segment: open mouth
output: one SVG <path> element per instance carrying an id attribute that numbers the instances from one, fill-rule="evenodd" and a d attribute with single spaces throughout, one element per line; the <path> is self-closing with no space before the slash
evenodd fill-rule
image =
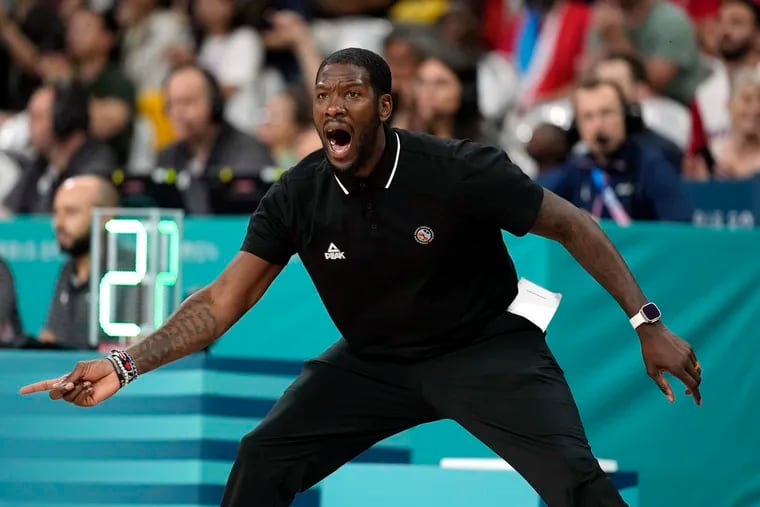
<path id="1" fill-rule="evenodd" d="M 330 127 L 325 130 L 325 136 L 328 142 L 328 147 L 331 153 L 338 157 L 345 155 L 348 151 L 350 149 L 352 136 L 349 131 L 340 127 Z"/>

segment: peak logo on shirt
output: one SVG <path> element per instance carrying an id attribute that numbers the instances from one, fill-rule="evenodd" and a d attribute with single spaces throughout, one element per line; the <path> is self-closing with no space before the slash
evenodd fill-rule
<path id="1" fill-rule="evenodd" d="M 345 260 L 346 258 L 344 252 L 339 249 L 334 243 L 330 243 L 328 249 L 324 254 L 326 260 Z"/>

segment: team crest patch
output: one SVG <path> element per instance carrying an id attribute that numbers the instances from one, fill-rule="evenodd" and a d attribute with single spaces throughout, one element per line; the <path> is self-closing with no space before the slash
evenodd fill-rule
<path id="1" fill-rule="evenodd" d="M 414 236 L 416 241 L 421 244 L 427 244 L 431 242 L 434 238 L 434 234 L 433 230 L 429 227 L 425 226 L 421 226 L 416 229 Z"/>

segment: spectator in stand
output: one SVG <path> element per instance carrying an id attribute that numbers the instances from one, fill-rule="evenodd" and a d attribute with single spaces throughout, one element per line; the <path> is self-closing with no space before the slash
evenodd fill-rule
<path id="1" fill-rule="evenodd" d="M 477 65 L 478 101 L 478 108 L 483 117 L 497 128 L 501 126 L 509 106 L 516 100 L 517 75 L 512 64 L 503 54 L 488 49 L 481 31 L 480 21 L 470 2 L 458 0 L 451 3 L 446 12 L 436 23 L 438 43 L 465 54 Z"/>
<path id="2" fill-rule="evenodd" d="M 108 145 L 90 136 L 89 96 L 81 85 L 72 82 L 40 87 L 33 95 L 28 106 L 30 143 L 38 155 L 24 170 L 23 176 L 3 205 L 12 213 L 51 213 L 53 197 L 57 189 L 66 178 L 86 174 L 95 174 L 110 178 L 117 166 L 115 155 Z"/>
<path id="3" fill-rule="evenodd" d="M 68 55 L 59 54 L 45 57 L 41 63 L 45 77 L 50 82 L 58 80 L 75 79 L 84 86 L 90 97 L 90 133 L 93 137 L 107 142 L 116 154 L 118 163 L 122 165 L 126 162 L 130 147 L 134 114 L 135 96 L 134 87 L 126 76 L 110 59 L 116 40 L 116 24 L 112 17 L 82 8 L 77 10 L 72 14 L 67 33 L 67 45 Z"/>
<path id="4" fill-rule="evenodd" d="M 428 133 L 438 137 L 462 139 L 468 138 L 475 141 L 494 145 L 498 145 L 498 138 L 495 132 L 490 131 L 479 111 L 477 91 L 477 66 L 463 54 L 447 51 L 445 56 L 441 50 L 438 54 L 428 55 L 419 65 L 414 85 L 414 114 L 411 124 L 411 129 Z"/>
<path id="5" fill-rule="evenodd" d="M 696 169 L 689 175 L 694 179 L 708 179 L 711 173 L 717 178 L 730 179 L 748 179 L 760 173 L 760 69 L 747 67 L 737 72 L 733 79 L 728 107 L 731 123 L 729 134 L 714 142 L 710 157 L 697 156 L 695 161 Z"/>
<path id="6" fill-rule="evenodd" d="M 65 180 L 56 191 L 53 212 L 53 226 L 60 250 L 67 255 L 68 259 L 62 267 L 57 280 L 44 327 L 39 336 L 42 342 L 55 344 L 63 348 L 74 349 L 87 349 L 92 348 L 89 342 L 90 308 L 90 275 L 92 268 L 91 247 L 92 225 L 92 210 L 96 207 L 113 208 L 119 205 L 118 193 L 109 180 L 93 175 L 82 175 Z M 134 301 L 127 295 L 117 306 L 117 320 L 134 311 Z"/>
<path id="7" fill-rule="evenodd" d="M 689 16 L 694 24 L 699 45 L 702 51 L 708 54 L 714 54 L 717 48 L 717 41 L 715 36 L 716 28 L 716 20 L 721 4 L 721 0 L 669 0 L 673 3 L 682 7 Z"/>
<path id="8" fill-rule="evenodd" d="M 586 153 L 573 157 L 564 165 L 541 175 L 538 179 L 541 184 L 598 218 L 613 218 L 623 225 L 631 220 L 690 221 L 693 209 L 683 191 L 678 173 L 657 148 L 652 146 L 633 132 L 625 97 L 616 84 L 597 80 L 590 80 L 578 86 L 573 99 L 577 135 L 587 149 Z"/>
<path id="9" fill-rule="evenodd" d="M 588 46 L 590 53 L 587 61 L 594 62 L 607 53 L 631 53 L 637 55 L 645 64 L 647 80 L 654 92 L 670 97 L 687 106 L 693 97 L 695 89 L 706 75 L 706 70 L 702 64 L 694 28 L 683 10 L 668 2 L 660 0 L 611 0 L 594 3 L 593 26 Z"/>
<path id="10" fill-rule="evenodd" d="M 646 71 L 641 61 L 632 54 L 610 54 L 596 64 L 594 74 L 598 79 L 616 83 L 624 94 L 631 115 L 641 122 L 636 135 L 645 139 L 647 143 L 658 148 L 671 164 L 680 171 L 683 161 L 683 151 L 686 146 L 690 124 L 688 110 L 682 105 L 668 98 L 652 94 L 646 80 Z"/>
<path id="11" fill-rule="evenodd" d="M 755 49 L 756 41 L 760 40 L 760 7 L 752 0 L 724 0 L 720 8 L 717 27 L 717 57 L 712 62 L 712 73 L 697 89 L 691 105 L 692 123 L 689 149 L 684 171 L 689 177 L 700 179 L 707 177 L 703 172 L 705 167 L 713 167 L 714 163 L 710 160 L 719 150 L 718 145 L 731 129 L 731 119 L 728 107 L 731 87 L 730 82 L 734 75 L 740 70 L 747 67 L 760 68 L 760 55 Z M 696 156 L 701 157 L 706 164 L 695 165 Z"/>
<path id="12" fill-rule="evenodd" d="M 176 171 L 177 182 L 182 192 L 185 211 L 191 214 L 210 214 L 223 212 L 219 206 L 226 204 L 214 198 L 212 185 L 221 182 L 224 178 L 222 171 L 230 177 L 247 177 L 247 184 L 257 180 L 256 188 L 248 188 L 246 192 L 255 196 L 252 211 L 268 187 L 261 179 L 262 173 L 272 168 L 274 163 L 268 150 L 259 140 L 233 127 L 223 118 L 224 100 L 219 84 L 210 72 L 194 64 L 186 64 L 172 71 L 165 85 L 166 102 L 169 115 L 178 139 L 158 154 L 159 168 Z"/>

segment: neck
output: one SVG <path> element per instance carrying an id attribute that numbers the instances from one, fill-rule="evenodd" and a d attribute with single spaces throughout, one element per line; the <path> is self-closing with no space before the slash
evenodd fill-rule
<path id="1" fill-rule="evenodd" d="M 381 159 L 384 152 L 387 140 L 386 141 L 385 130 L 381 124 L 376 140 L 372 156 L 367 161 L 364 165 L 357 170 L 355 174 L 357 177 L 364 178 L 368 177 L 377 167 Z"/>
<path id="2" fill-rule="evenodd" d="M 219 132 L 219 126 L 215 125 L 210 125 L 207 130 L 192 140 L 187 143 L 193 156 L 202 160 L 206 160 L 208 157 Z"/>
<path id="3" fill-rule="evenodd" d="M 77 278 L 79 282 L 83 282 L 89 279 L 90 273 L 90 256 L 89 252 L 79 256 L 74 259 L 76 274 Z"/>
<path id="4" fill-rule="evenodd" d="M 64 172 L 73 156 L 85 143 L 87 139 L 86 134 L 82 132 L 76 132 L 64 141 L 55 144 L 48 156 L 50 164 L 59 172 Z"/>
<path id="5" fill-rule="evenodd" d="M 106 65 L 108 60 L 107 55 L 96 55 L 80 61 L 78 67 L 78 75 L 81 81 L 85 83 L 90 83 L 97 77 Z"/>

